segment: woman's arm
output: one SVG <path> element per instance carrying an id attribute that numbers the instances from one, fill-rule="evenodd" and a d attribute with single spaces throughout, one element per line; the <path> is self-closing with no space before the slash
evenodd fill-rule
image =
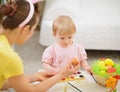
<path id="1" fill-rule="evenodd" d="M 30 75 L 27 76 L 29 80 L 29 82 L 34 82 L 39 81 L 40 82 L 45 80 L 53 76 L 54 75 L 45 71 L 41 71 L 43 72 L 38 72 L 34 74 Z"/>
<path id="2" fill-rule="evenodd" d="M 10 87 L 14 88 L 16 91 L 17 92 L 44 92 L 48 90 L 50 88 L 56 83 L 63 78 L 72 74 L 79 69 L 79 63 L 77 66 L 73 67 L 70 66 L 72 66 L 70 62 L 66 67 L 63 68 L 60 72 L 53 76 L 37 84 L 34 84 L 34 85 L 30 83 L 28 77 L 24 75 L 15 76 L 8 79 L 8 84 L 9 82 Z M 43 76 L 50 76 L 49 75 L 47 72 L 46 75 Z M 44 75 L 40 75 L 42 76 Z"/>

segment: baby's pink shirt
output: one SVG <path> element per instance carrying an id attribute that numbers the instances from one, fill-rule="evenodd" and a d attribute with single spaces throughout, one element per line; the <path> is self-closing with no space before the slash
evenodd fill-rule
<path id="1" fill-rule="evenodd" d="M 69 48 L 64 48 L 60 47 L 57 43 L 54 44 L 46 48 L 43 54 L 42 59 L 43 62 L 46 63 L 55 68 L 60 68 L 60 69 L 66 65 L 69 61 L 71 61 L 72 58 L 77 58 L 80 62 L 81 66 L 85 69 L 86 69 L 90 68 L 86 60 L 87 59 L 87 55 L 85 49 L 80 45 L 76 43 L 73 43 L 72 46 L 68 47 Z"/>

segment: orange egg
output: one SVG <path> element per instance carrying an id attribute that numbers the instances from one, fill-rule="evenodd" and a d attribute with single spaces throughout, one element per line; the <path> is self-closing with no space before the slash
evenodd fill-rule
<path id="1" fill-rule="evenodd" d="M 78 62 L 77 58 L 72 58 L 71 62 L 74 67 L 78 64 Z"/>

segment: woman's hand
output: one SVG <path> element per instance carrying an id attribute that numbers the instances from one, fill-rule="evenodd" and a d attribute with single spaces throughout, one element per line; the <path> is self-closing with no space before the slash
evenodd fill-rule
<path id="1" fill-rule="evenodd" d="M 53 75 L 55 75 L 48 72 L 44 71 L 42 72 L 38 72 L 39 78 L 37 78 L 42 80 L 40 81 L 43 81 L 53 76 Z"/>
<path id="2" fill-rule="evenodd" d="M 63 68 L 60 72 L 64 78 L 65 77 L 70 76 L 72 74 L 74 74 L 78 69 L 79 71 L 80 66 L 80 62 L 77 63 L 79 64 L 75 64 L 77 65 L 73 67 L 72 62 L 70 61 L 67 66 Z"/>

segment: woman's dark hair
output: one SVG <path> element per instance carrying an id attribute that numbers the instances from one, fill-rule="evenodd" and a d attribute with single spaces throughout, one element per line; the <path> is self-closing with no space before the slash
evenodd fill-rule
<path id="1" fill-rule="evenodd" d="M 28 2 L 25 0 L 16 0 L 16 1 L 9 3 L 0 5 L 0 24 L 4 27 L 2 28 L 8 29 L 12 29 L 10 30 L 17 28 L 19 25 L 21 23 L 25 20 L 28 15 L 30 10 L 30 6 Z M 37 12 L 35 12 L 32 18 L 27 24 L 31 26 L 29 27 L 31 27 L 36 24 L 37 18 Z"/>

